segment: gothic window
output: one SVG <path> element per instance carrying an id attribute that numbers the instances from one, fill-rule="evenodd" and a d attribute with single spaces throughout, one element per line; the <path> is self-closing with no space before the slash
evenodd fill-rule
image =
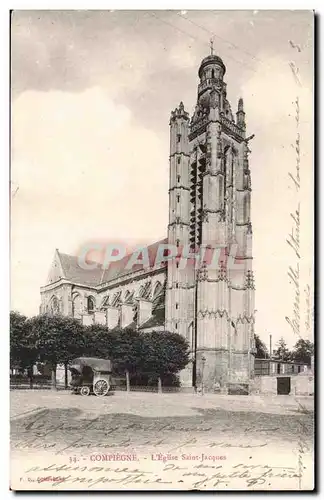
<path id="1" fill-rule="evenodd" d="M 177 159 L 177 163 L 180 164 L 181 160 L 181 159 L 179 156 Z"/>
<path id="2" fill-rule="evenodd" d="M 93 314 L 95 309 L 95 303 L 93 297 L 88 297 L 87 300 L 87 310 L 89 314 Z"/>
<path id="3" fill-rule="evenodd" d="M 245 195 L 243 205 L 243 217 L 245 223 L 249 218 L 249 194 Z"/>
<path id="4" fill-rule="evenodd" d="M 179 266 L 179 262 L 176 262 L 176 267 L 178 270 Z"/>
<path id="5" fill-rule="evenodd" d="M 175 323 L 175 328 L 177 331 L 178 327 L 178 323 Z"/>
<path id="6" fill-rule="evenodd" d="M 178 303 L 176 303 L 176 309 L 178 309 Z"/>
<path id="7" fill-rule="evenodd" d="M 82 300 L 79 294 L 77 294 L 73 297 L 72 302 L 72 309 L 73 317 L 77 319 L 79 319 L 81 318 L 82 310 Z"/>
<path id="8" fill-rule="evenodd" d="M 180 143 L 181 139 L 181 134 L 177 134 L 177 142 Z"/>
<path id="9" fill-rule="evenodd" d="M 180 175 L 177 175 L 177 181 L 179 184 L 180 180 Z"/>
<path id="10" fill-rule="evenodd" d="M 178 248 L 180 244 L 180 240 L 178 238 L 176 241 L 176 245 Z"/>
<path id="11" fill-rule="evenodd" d="M 153 298 L 155 298 L 159 296 L 163 289 L 163 285 L 159 282 L 157 282 L 154 289 Z"/>
<path id="12" fill-rule="evenodd" d="M 178 288 L 179 287 L 178 282 L 176 284 L 176 288 Z"/>
<path id="13" fill-rule="evenodd" d="M 177 195 L 177 201 L 179 204 L 180 200 L 180 195 Z"/>
<path id="14" fill-rule="evenodd" d="M 211 76 L 213 80 L 215 77 L 215 71 L 213 68 L 212 71 Z"/>
<path id="15" fill-rule="evenodd" d="M 49 307 L 50 314 L 55 315 L 59 315 L 60 313 L 60 306 L 58 298 L 55 296 L 53 296 L 52 300 L 51 298 L 50 309 Z"/>

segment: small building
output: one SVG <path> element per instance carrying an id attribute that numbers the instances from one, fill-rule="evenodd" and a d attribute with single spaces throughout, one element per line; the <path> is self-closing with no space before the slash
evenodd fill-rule
<path id="1" fill-rule="evenodd" d="M 302 363 L 288 361 L 272 358 L 266 358 L 264 359 L 255 359 L 254 368 L 254 387 L 253 392 L 256 393 L 278 395 L 303 395 L 305 396 L 314 394 L 314 377 L 311 367 Z"/>
<path id="2" fill-rule="evenodd" d="M 254 370 L 255 376 L 277 375 L 290 374 L 297 374 L 308 371 L 308 366 L 303 363 L 294 362 L 290 361 L 284 361 L 279 359 L 271 358 L 257 359 L 256 357 L 254 365 Z"/>

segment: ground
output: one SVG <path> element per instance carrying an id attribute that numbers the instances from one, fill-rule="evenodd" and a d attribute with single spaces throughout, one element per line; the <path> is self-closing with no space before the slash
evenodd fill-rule
<path id="1" fill-rule="evenodd" d="M 131 393 L 117 392 L 113 395 L 105 397 L 71 395 L 68 391 L 11 391 L 12 489 L 157 489 L 311 489 L 313 485 L 313 399 L 309 397 L 275 396 L 271 397 L 249 396 Z"/>

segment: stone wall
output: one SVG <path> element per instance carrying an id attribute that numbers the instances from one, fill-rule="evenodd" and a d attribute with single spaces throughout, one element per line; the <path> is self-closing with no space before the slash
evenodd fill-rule
<path id="1" fill-rule="evenodd" d="M 314 375 L 300 374 L 298 375 L 290 375 L 291 383 L 291 388 L 290 395 L 295 396 L 309 396 L 314 395 Z M 254 378 L 251 382 L 251 393 L 256 394 L 260 394 L 277 395 L 277 376 L 260 376 Z"/>

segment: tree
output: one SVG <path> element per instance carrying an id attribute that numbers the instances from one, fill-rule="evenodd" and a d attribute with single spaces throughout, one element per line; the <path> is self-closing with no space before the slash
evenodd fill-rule
<path id="1" fill-rule="evenodd" d="M 78 321 L 73 318 L 54 315 L 49 315 L 45 314 L 30 319 L 30 324 L 31 334 L 35 342 L 35 347 L 38 352 L 40 361 L 50 363 L 52 367 L 52 386 L 56 387 L 56 368 L 58 364 L 64 364 L 65 368 L 65 382 L 67 386 L 67 364 L 75 357 L 79 356 L 84 352 L 85 346 L 85 339 L 83 333 L 83 327 Z"/>
<path id="2" fill-rule="evenodd" d="M 113 364 L 113 368 L 115 373 L 126 375 L 126 384 L 128 392 L 130 388 L 130 376 L 141 370 L 142 348 L 142 336 L 135 330 L 127 328 L 122 330 L 115 329 L 110 332 L 106 327 L 99 325 L 91 325 L 85 329 L 86 341 L 86 351 L 88 356 L 93 356 L 111 360 Z"/>
<path id="3" fill-rule="evenodd" d="M 274 356 L 278 358 L 283 361 L 289 361 L 291 358 L 291 352 L 290 352 L 284 339 L 281 337 L 277 343 L 277 348 L 278 349 L 274 350 Z"/>
<path id="4" fill-rule="evenodd" d="M 142 371 L 146 374 L 157 379 L 158 383 L 159 391 L 161 391 L 163 378 L 177 373 L 181 370 L 185 368 L 189 361 L 189 347 L 188 343 L 184 337 L 176 333 L 164 332 L 155 332 L 151 332 L 142 334 L 142 338 L 143 342 L 141 360 Z"/>
<path id="5" fill-rule="evenodd" d="M 302 363 L 306 365 L 311 365 L 311 357 L 313 356 L 314 352 L 314 343 L 309 340 L 301 339 L 299 339 L 296 343 L 292 351 L 292 360 L 298 362 Z"/>
<path id="6" fill-rule="evenodd" d="M 23 362 L 22 349 L 22 342 L 26 334 L 26 317 L 17 312 L 10 311 L 10 366 L 13 367 L 17 364 L 21 365 L 22 360 Z"/>
<path id="7" fill-rule="evenodd" d="M 95 357 L 106 359 L 111 359 L 111 354 L 112 346 L 114 343 L 114 332 L 112 331 L 110 332 L 107 327 L 99 324 L 96 324 L 85 327 L 83 333 L 84 339 L 84 356 Z"/>
<path id="8" fill-rule="evenodd" d="M 260 338 L 258 334 L 254 334 L 255 344 L 256 351 L 255 358 L 263 359 L 269 357 L 268 350 L 265 344 Z"/>
<path id="9" fill-rule="evenodd" d="M 140 371 L 142 363 L 141 364 L 143 349 L 143 337 L 135 330 L 125 328 L 123 331 L 118 330 L 114 332 L 113 344 L 111 350 L 111 354 L 116 372 L 119 373 L 125 373 L 126 377 L 126 383 L 127 391 L 130 391 L 130 374 L 133 375 Z"/>
<path id="10" fill-rule="evenodd" d="M 24 370 L 27 369 L 31 387 L 33 384 L 33 367 L 38 357 L 38 353 L 35 345 L 35 341 L 32 334 L 29 320 L 23 315 L 17 312 L 12 311 L 10 314 L 10 365 L 12 368 L 18 365 L 20 369 Z"/>

